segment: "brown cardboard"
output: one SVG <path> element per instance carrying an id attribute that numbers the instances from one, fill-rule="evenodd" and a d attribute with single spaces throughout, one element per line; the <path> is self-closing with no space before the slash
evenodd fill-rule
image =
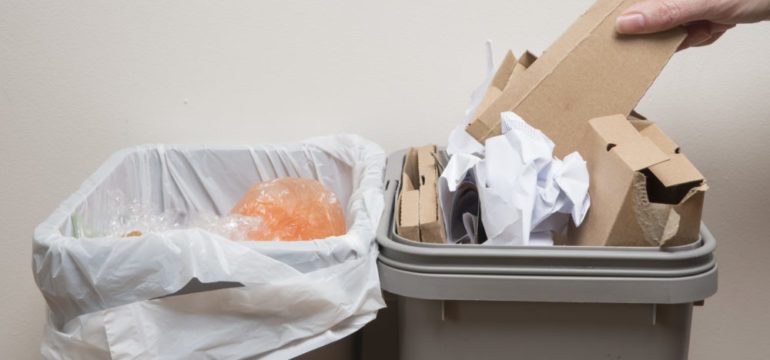
<path id="1" fill-rule="evenodd" d="M 664 162 L 650 166 L 650 170 L 664 186 L 669 187 L 701 181 L 703 180 L 703 176 L 687 158 L 682 154 L 672 154 L 669 161 Z"/>
<path id="2" fill-rule="evenodd" d="M 445 241 L 443 222 L 438 207 L 437 188 L 435 182 L 431 184 L 427 184 L 420 189 L 420 238 L 421 242 L 432 243 L 444 243 Z"/>
<path id="3" fill-rule="evenodd" d="M 522 73 L 538 58 L 527 50 L 518 61 L 513 53 L 509 50 L 500 66 L 498 68 L 482 100 L 476 110 L 475 117 L 477 117 L 481 114 L 493 103 L 499 98 L 502 93 L 516 82 L 521 73 Z"/>
<path id="4" fill-rule="evenodd" d="M 638 132 L 652 141 L 663 151 L 667 154 L 679 153 L 679 146 L 663 132 L 657 125 L 650 121 L 648 121 L 643 117 L 634 112 L 629 117 L 630 123 L 635 127 Z"/>
<path id="5" fill-rule="evenodd" d="M 438 200 L 437 183 L 439 175 L 437 168 L 436 157 L 437 149 L 435 145 L 427 145 L 417 149 L 418 159 L 418 169 L 421 181 L 420 186 L 419 220 L 420 224 L 420 241 L 430 243 L 444 243 L 445 239 L 443 223 L 438 206 Z"/>
<path id="6" fill-rule="evenodd" d="M 419 226 L 419 215 L 418 211 L 419 205 L 419 196 L 420 192 L 417 190 L 402 190 L 397 205 L 397 212 L 399 215 L 398 221 L 396 224 L 397 233 L 403 237 L 412 240 L 419 241 L 420 237 Z"/>
<path id="7" fill-rule="evenodd" d="M 437 182 L 439 174 L 437 169 L 436 156 L 436 145 L 428 145 L 418 148 L 410 148 L 405 157 L 402 178 L 402 187 L 396 204 L 398 216 L 396 226 L 397 233 L 406 238 L 417 241 L 432 243 L 443 243 L 445 238 L 443 224 L 438 206 Z"/>
<path id="8" fill-rule="evenodd" d="M 512 71 L 507 83 L 504 89 L 510 88 L 514 84 L 524 71 L 530 67 L 538 58 L 530 52 L 526 51 L 517 61 L 515 66 Z"/>
<path id="9" fill-rule="evenodd" d="M 517 64 L 517 61 L 513 53 L 509 50 L 497 70 L 485 94 L 476 111 L 476 116 L 477 116 L 493 103 L 502 93 L 503 90 L 508 83 L 513 71 Z"/>
<path id="10" fill-rule="evenodd" d="M 622 114 L 627 117 L 681 43 L 686 34 L 679 28 L 656 34 L 628 36 L 616 34 L 615 19 L 620 13 L 638 0 L 599 0 L 584 14 L 526 70 L 517 75 L 515 81 L 467 127 L 466 131 L 482 143 L 488 138 L 500 134 L 500 112 L 513 111 L 533 126 L 541 130 L 555 142 L 555 156 L 562 157 L 577 148 L 580 137 L 574 134 L 583 134 L 590 119 L 611 114 Z"/>
<path id="11" fill-rule="evenodd" d="M 580 143 L 579 151 L 586 161 L 590 177 L 589 189 L 592 205 L 582 225 L 578 228 L 571 226 L 568 242 L 577 245 L 645 246 L 672 246 L 690 243 L 698 240 L 704 193 L 708 188 L 702 175 L 678 150 L 676 144 L 652 122 L 634 117 L 629 121 L 624 114 L 590 119 L 585 135 Z"/>
<path id="12" fill-rule="evenodd" d="M 396 230 L 398 234 L 408 239 L 419 241 L 420 237 L 419 228 L 419 184 L 414 181 L 418 178 L 417 159 L 417 153 L 416 149 L 410 149 L 405 156 L 401 182 L 401 190 L 398 197 L 395 211 L 397 215 Z"/>

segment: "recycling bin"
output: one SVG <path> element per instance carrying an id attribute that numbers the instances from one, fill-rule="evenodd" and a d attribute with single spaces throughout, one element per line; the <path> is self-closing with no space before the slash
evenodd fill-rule
<path id="1" fill-rule="evenodd" d="M 536 246 L 504 246 L 428 244 L 402 238 L 395 232 L 393 212 L 404 156 L 403 150 L 389 156 L 386 173 L 386 207 L 376 236 L 380 249 L 378 265 L 382 289 L 397 297 L 397 328 L 391 333 L 398 338 L 400 360 L 504 359 L 687 359 L 693 306 L 698 305 L 717 291 L 717 265 L 713 252 L 717 243 L 706 227 L 701 226 L 701 238 L 695 243 L 673 248 L 640 247 Z"/>

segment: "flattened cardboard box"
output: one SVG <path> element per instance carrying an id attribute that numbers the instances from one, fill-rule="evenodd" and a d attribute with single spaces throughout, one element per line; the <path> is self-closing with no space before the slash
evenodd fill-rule
<path id="1" fill-rule="evenodd" d="M 615 114 L 628 116 L 686 36 L 685 32 L 679 28 L 656 34 L 629 36 L 618 35 L 615 30 L 615 19 L 625 9 L 638 0 L 599 0 L 583 15 L 525 71 L 521 72 L 473 122 L 465 130 L 483 144 L 486 139 L 500 134 L 500 112 L 513 111 L 533 126 L 544 132 L 555 144 L 555 155 L 560 158 L 577 149 L 579 137 L 574 134 L 583 134 L 590 118 Z"/>
<path id="2" fill-rule="evenodd" d="M 401 191 L 398 198 L 396 206 L 397 219 L 396 228 L 398 234 L 410 240 L 432 243 L 443 243 L 445 238 L 442 221 L 438 207 L 438 198 L 437 187 L 438 173 L 436 161 L 436 145 L 428 145 L 418 148 L 411 148 L 406 154 L 403 167 Z"/>
<path id="3" fill-rule="evenodd" d="M 673 246 L 691 243 L 699 239 L 699 229 L 705 192 L 708 188 L 702 175 L 679 150 L 678 146 L 653 123 L 635 116 L 629 119 L 619 114 L 590 120 L 588 128 L 579 148 L 579 152 L 586 160 L 591 180 L 589 187 L 592 205 L 582 225 L 577 228 L 571 225 L 568 243 L 579 245 L 643 246 Z"/>

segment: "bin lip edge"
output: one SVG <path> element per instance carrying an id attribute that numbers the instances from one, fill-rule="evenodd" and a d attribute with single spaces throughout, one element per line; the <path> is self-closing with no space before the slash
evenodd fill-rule
<path id="1" fill-rule="evenodd" d="M 528 275 L 522 276 L 514 275 L 510 276 L 494 275 L 460 274 L 440 274 L 418 273 L 392 267 L 378 260 L 377 264 L 382 278 L 383 273 L 396 271 L 408 275 L 431 277 L 473 278 L 478 277 L 508 278 L 512 280 L 529 280 L 546 281 L 573 280 L 593 282 L 610 281 L 658 281 L 662 282 L 673 281 L 695 281 L 705 278 L 709 281 L 713 281 L 713 286 L 703 289 L 696 295 L 685 300 L 681 299 L 661 298 L 654 301 L 631 301 L 605 300 L 601 301 L 589 300 L 572 300 L 561 298 L 546 297 L 540 298 L 526 297 L 507 299 L 496 297 L 485 297 L 478 293 L 471 298 L 464 296 L 428 296 L 405 292 L 401 292 L 389 286 L 387 281 L 381 281 L 381 286 L 383 290 L 398 296 L 402 297 L 426 300 L 443 301 L 488 301 L 511 302 L 542 302 L 557 303 L 561 302 L 574 303 L 608 303 L 631 304 L 678 304 L 702 301 L 716 294 L 718 290 L 718 266 L 716 265 L 703 272 L 682 277 L 674 278 L 597 277 L 567 276 L 548 276 Z"/>
<path id="2" fill-rule="evenodd" d="M 486 258 L 535 259 L 553 259 L 592 260 L 590 259 L 642 261 L 666 263 L 680 261 L 709 261 L 714 262 L 713 253 L 716 247 L 716 241 L 704 223 L 700 224 L 700 239 L 693 243 L 672 249 L 625 247 L 597 247 L 593 246 L 569 247 L 565 246 L 543 247 L 498 247 L 471 246 L 459 245 L 424 245 L 419 243 L 412 245 L 392 238 L 393 232 L 393 215 L 396 193 L 400 187 L 398 176 L 404 151 L 400 150 L 389 155 L 386 167 L 385 207 L 377 231 L 376 240 L 381 249 L 379 257 L 388 258 L 389 253 L 408 256 L 420 259 L 439 259 L 443 257 L 454 258 L 460 257 L 482 259 Z"/>
<path id="3" fill-rule="evenodd" d="M 458 275 L 481 276 L 538 276 L 549 277 L 558 276 L 575 278 L 580 277 L 623 278 L 671 279 L 687 277 L 707 272 L 716 266 L 716 261 L 712 255 L 703 261 L 676 268 L 634 267 L 617 267 L 587 266 L 579 264 L 568 266 L 551 267 L 543 266 L 510 266 L 509 271 L 502 271 L 498 270 L 504 265 L 485 266 L 459 265 L 450 263 L 422 265 L 392 259 L 380 253 L 378 257 L 378 262 L 391 268 L 416 274 L 433 275 Z M 457 270 L 446 270 L 454 266 Z"/>
<path id="4" fill-rule="evenodd" d="M 235 144 L 220 143 L 216 144 L 194 143 L 144 143 L 120 148 L 110 154 L 100 163 L 96 169 L 89 173 L 84 180 L 79 183 L 74 191 L 56 204 L 53 210 L 46 215 L 33 229 L 33 244 L 49 247 L 55 242 L 63 240 L 76 240 L 73 236 L 64 235 L 60 230 L 61 226 L 70 219 L 72 214 L 93 191 L 110 176 L 115 169 L 131 154 L 143 151 L 196 151 L 201 150 L 230 151 L 248 149 L 296 146 L 300 149 L 315 146 L 312 141 L 320 138 L 344 136 L 354 136 L 373 144 L 377 144 L 355 134 L 342 134 L 307 138 L 294 142 L 254 144 L 243 143 Z M 347 236 L 350 229 L 348 229 L 343 236 Z"/>

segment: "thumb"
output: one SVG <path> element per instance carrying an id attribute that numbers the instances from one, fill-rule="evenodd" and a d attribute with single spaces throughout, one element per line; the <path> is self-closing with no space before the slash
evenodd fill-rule
<path id="1" fill-rule="evenodd" d="M 644 0 L 631 6 L 622 13 L 616 20 L 616 28 L 619 33 L 625 33 L 629 34 L 638 33 L 652 33 L 667 30 L 683 24 L 698 20 L 707 20 L 713 16 L 718 10 L 714 4 L 714 1 L 692 0 Z"/>

